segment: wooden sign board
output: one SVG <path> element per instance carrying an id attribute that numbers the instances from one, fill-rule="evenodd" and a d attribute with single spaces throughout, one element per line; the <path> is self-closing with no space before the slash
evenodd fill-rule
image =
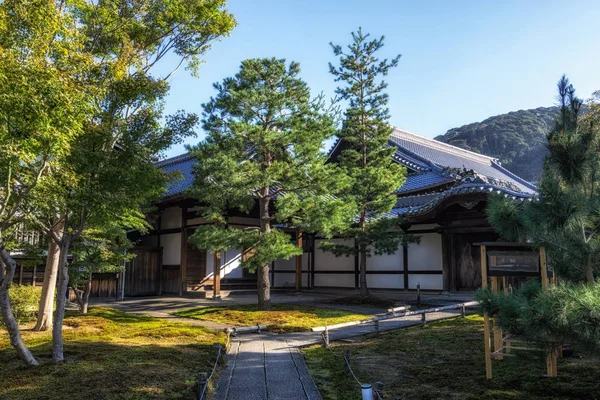
<path id="1" fill-rule="evenodd" d="M 540 257 L 538 251 L 518 250 L 513 250 L 505 248 L 500 250 L 493 250 L 491 249 L 487 251 L 487 256 L 488 276 L 540 276 Z"/>

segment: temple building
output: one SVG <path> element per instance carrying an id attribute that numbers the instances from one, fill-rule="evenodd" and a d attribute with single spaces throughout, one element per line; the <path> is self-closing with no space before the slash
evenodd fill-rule
<path id="1" fill-rule="evenodd" d="M 493 193 L 509 196 L 516 201 L 529 201 L 536 193 L 535 186 L 508 171 L 495 159 L 401 130 L 395 128 L 387 143 L 396 149 L 392 159 L 407 168 L 407 180 L 396 192 L 398 199 L 389 217 L 404 216 L 409 225 L 407 232 L 420 236 L 420 242 L 399 247 L 395 254 L 370 257 L 367 262 L 368 286 L 373 289 L 414 289 L 419 285 L 422 290 L 443 291 L 473 290 L 481 284 L 479 250 L 473 243 L 497 241 L 498 236 L 486 220 L 485 211 L 488 196 Z M 188 153 L 158 162 L 156 166 L 168 172 L 180 171 L 184 179 L 173 182 L 154 215 L 148 216 L 155 229 L 148 234 L 137 238 L 136 259 L 127 267 L 125 279 L 125 295 L 204 293 L 216 284 L 224 288 L 255 288 L 256 276 L 241 268 L 242 249 L 229 250 L 221 254 L 219 274 L 214 273 L 215 256 L 187 243 L 187 238 L 198 226 L 209 223 L 199 216 L 199 204 L 185 195 L 185 189 L 192 185 L 194 160 Z M 296 259 L 274 261 L 271 267 L 271 281 L 274 288 L 358 287 L 358 261 L 356 257 L 337 257 L 318 248 L 322 239 L 317 235 L 304 234 L 302 238 L 303 255 Z M 257 213 L 246 214 L 234 211 L 229 213 L 228 222 L 230 226 L 259 226 Z M 344 148 L 344 142 L 338 140 L 328 154 L 333 161 Z"/>

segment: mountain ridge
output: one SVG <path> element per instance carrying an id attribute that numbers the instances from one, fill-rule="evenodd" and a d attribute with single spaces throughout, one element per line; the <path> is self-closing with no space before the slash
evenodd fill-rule
<path id="1" fill-rule="evenodd" d="M 546 143 L 546 135 L 552 129 L 559 109 L 555 107 L 540 107 L 532 109 L 514 111 L 489 117 L 482 121 L 468 124 L 448 130 L 445 134 L 437 136 L 433 139 L 498 159 L 505 168 L 522 178 L 531 181 L 538 181 L 547 152 Z"/>

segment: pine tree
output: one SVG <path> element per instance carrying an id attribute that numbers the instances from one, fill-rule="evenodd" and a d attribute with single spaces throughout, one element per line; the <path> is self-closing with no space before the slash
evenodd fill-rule
<path id="1" fill-rule="evenodd" d="M 332 119 L 322 109 L 320 101 L 311 100 L 309 88 L 299 76 L 300 66 L 294 62 L 287 65 L 283 59 L 267 58 L 243 60 L 239 73 L 214 85 L 218 93 L 204 107 L 203 129 L 208 133 L 206 140 L 190 150 L 198 161 L 195 167 L 196 182 L 189 193 L 204 205 L 203 217 L 215 225 L 199 227 L 189 240 L 198 247 L 213 252 L 234 248 L 249 249 L 242 261 L 242 267 L 257 272 L 258 306 L 262 309 L 270 309 L 269 263 L 279 259 L 287 259 L 302 253 L 287 233 L 273 227 L 273 221 L 284 223 L 295 222 L 304 229 L 303 219 L 318 209 L 331 211 L 327 218 L 317 218 L 325 231 L 344 220 L 339 214 L 347 215 L 341 200 L 330 196 L 333 182 L 345 180 L 337 174 L 338 167 L 326 164 L 326 155 L 321 151 L 324 141 L 335 133 Z M 255 229 L 227 228 L 226 210 L 253 211 L 257 203 L 260 226 Z"/>
<path id="2" fill-rule="evenodd" d="M 357 210 L 356 223 L 339 232 L 340 237 L 355 241 L 352 245 L 329 242 L 323 243 L 321 247 L 337 256 L 349 256 L 358 254 L 360 269 L 360 296 L 369 296 L 366 277 L 367 265 L 367 258 L 375 254 L 392 254 L 396 252 L 401 241 L 409 239 L 400 228 L 401 220 L 397 218 L 386 218 L 385 214 L 389 213 L 397 201 L 394 191 L 401 187 L 405 180 L 406 169 L 391 160 L 395 148 L 387 146 L 388 139 L 393 129 L 389 124 L 388 95 L 384 92 L 388 84 L 381 78 L 387 75 L 390 69 L 398 65 L 399 55 L 390 60 L 379 60 L 375 55 L 384 45 L 384 37 L 374 40 L 369 40 L 369 34 L 365 34 L 360 29 L 352 34 L 352 42 L 345 51 L 341 46 L 331 44 L 334 54 L 340 58 L 340 66 L 329 65 L 330 72 L 341 85 L 335 90 L 340 99 L 348 103 L 342 128 L 337 136 L 349 146 L 339 155 L 339 164 L 349 177 L 352 183 L 344 194 L 346 200 L 354 204 Z"/>
<path id="3" fill-rule="evenodd" d="M 544 166 L 543 174 L 538 187 L 539 197 L 531 202 L 519 205 L 499 195 L 491 198 L 487 211 L 489 220 L 496 230 L 508 240 L 528 242 L 547 248 L 550 263 L 561 276 L 577 280 L 585 280 L 590 283 L 594 282 L 594 271 L 598 269 L 600 258 L 600 173 L 600 131 L 597 124 L 600 113 L 596 104 L 590 104 L 590 112 L 582 118 L 580 113 L 583 103 L 575 94 L 575 90 L 564 75 L 558 83 L 558 97 L 560 109 L 555 126 L 547 136 L 549 153 Z"/>

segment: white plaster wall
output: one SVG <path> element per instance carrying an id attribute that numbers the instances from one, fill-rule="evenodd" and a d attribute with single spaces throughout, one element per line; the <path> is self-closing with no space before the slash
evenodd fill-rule
<path id="1" fill-rule="evenodd" d="M 401 274 L 391 274 L 379 275 L 367 274 L 367 286 L 370 288 L 395 289 L 404 289 L 404 276 Z"/>
<path id="2" fill-rule="evenodd" d="M 171 207 L 167 208 L 162 212 L 161 217 L 161 229 L 170 229 L 177 228 L 181 227 L 181 223 L 182 211 L 180 207 L 176 206 L 177 207 Z"/>
<path id="3" fill-rule="evenodd" d="M 295 287 L 295 264 L 297 258 L 293 257 L 287 260 L 276 260 L 274 263 L 274 270 L 276 271 L 274 274 L 274 282 L 272 282 L 273 286 L 278 287 Z M 303 259 L 308 258 L 308 254 L 307 253 Z M 290 271 L 284 273 L 279 271 Z"/>
<path id="4" fill-rule="evenodd" d="M 354 274 L 322 274 L 316 273 L 314 280 L 314 285 L 318 287 L 339 287 L 354 288 Z"/>
<path id="5" fill-rule="evenodd" d="M 221 260 L 222 264 L 221 269 L 221 278 L 231 278 L 233 279 L 242 278 L 243 274 L 241 264 L 241 255 L 242 251 L 239 249 L 231 249 L 222 253 L 222 257 Z"/>
<path id="6" fill-rule="evenodd" d="M 320 250 L 319 245 L 324 240 L 315 240 L 315 254 L 314 258 L 315 262 L 315 270 L 314 285 L 317 286 L 344 287 L 354 287 L 354 274 L 323 274 L 317 272 L 323 270 L 349 271 L 353 272 L 355 260 L 354 256 L 344 257 L 346 256 L 336 257 L 331 253 Z M 353 245 L 353 240 L 333 239 L 329 241 Z"/>
<path id="7" fill-rule="evenodd" d="M 436 233 L 430 233 L 426 234 L 421 234 L 421 240 L 419 244 L 410 244 L 408 248 L 408 266 L 409 270 L 442 270 L 442 246 L 441 235 Z"/>
<path id="8" fill-rule="evenodd" d="M 376 270 L 396 270 L 400 271 L 404 269 L 403 260 L 403 251 L 401 243 L 398 249 L 395 254 L 387 255 L 389 254 L 381 255 L 374 255 L 367 259 L 367 270 L 375 271 Z"/>
<path id="9" fill-rule="evenodd" d="M 180 265 L 181 249 L 181 233 L 174 233 L 172 234 L 161 235 L 161 246 L 163 249 L 163 265 Z"/>
<path id="10" fill-rule="evenodd" d="M 409 289 L 415 290 L 417 286 L 420 282 L 421 289 L 428 290 L 443 290 L 443 274 L 436 275 L 422 274 L 410 274 L 409 277 Z"/>
<path id="11" fill-rule="evenodd" d="M 214 270 L 214 253 L 208 252 L 207 250 L 206 255 L 206 276 L 212 276 L 212 274 Z"/>
<path id="12" fill-rule="evenodd" d="M 337 257 L 330 252 L 326 252 L 320 249 L 318 245 L 325 240 L 315 240 L 315 252 L 314 259 L 316 271 L 321 270 L 345 270 L 354 271 L 354 256 L 344 257 L 346 256 Z M 342 244 L 353 245 L 353 240 L 333 239 L 327 241 L 329 241 Z"/>

